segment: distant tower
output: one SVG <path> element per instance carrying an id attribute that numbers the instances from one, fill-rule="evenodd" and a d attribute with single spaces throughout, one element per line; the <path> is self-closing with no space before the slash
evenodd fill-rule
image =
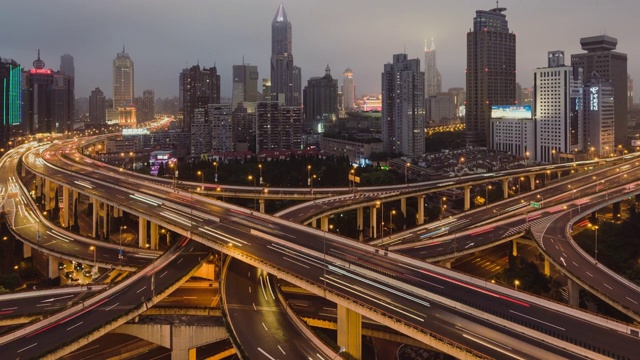
<path id="1" fill-rule="evenodd" d="M 122 107 L 126 107 L 132 104 L 134 96 L 134 63 L 127 52 L 125 52 L 124 45 L 121 53 L 119 52 L 113 62 L 113 96 L 114 104 L 113 102 L 114 109 Z"/>
<path id="2" fill-rule="evenodd" d="M 234 111 L 240 102 L 247 103 L 254 103 L 258 101 L 257 95 L 257 91 L 259 75 L 257 66 L 248 65 L 243 62 L 243 65 L 233 65 L 233 84 L 232 95 L 231 110 Z M 246 103 L 244 106 L 247 107 Z"/>
<path id="3" fill-rule="evenodd" d="M 431 39 L 431 47 L 427 49 L 427 42 L 425 39 L 425 50 L 424 48 L 425 56 L 425 97 L 430 97 L 435 96 L 442 91 L 442 82 L 441 75 L 438 70 L 436 64 L 436 51 L 434 41 L 435 40 Z"/>
<path id="4" fill-rule="evenodd" d="M 72 55 L 66 54 L 65 54 L 61 56 L 60 71 L 61 73 L 74 77 L 75 75 L 74 59 Z"/>
<path id="5" fill-rule="evenodd" d="M 304 106 L 305 120 L 309 123 L 322 118 L 326 122 L 336 122 L 338 115 L 338 81 L 331 76 L 329 64 L 325 70 L 325 75 L 321 77 L 313 77 L 308 80 L 308 84 L 304 90 Z"/>
<path id="6" fill-rule="evenodd" d="M 100 88 L 96 87 L 93 91 L 92 89 L 89 99 L 89 114 L 90 122 L 94 124 L 106 124 L 106 102 L 104 94 Z"/>
<path id="7" fill-rule="evenodd" d="M 11 126 L 20 124 L 22 120 L 22 68 L 15 60 L 11 59 L 0 58 L 0 119 L 2 123 L 0 127 L 0 147 L 7 149 L 11 131 Z"/>
<path id="8" fill-rule="evenodd" d="M 355 106 L 355 85 L 353 77 L 353 71 L 348 67 L 343 73 L 343 83 L 342 88 L 344 107 L 345 111 L 352 111 Z"/>
<path id="9" fill-rule="evenodd" d="M 382 75 L 382 130 L 385 152 L 398 152 L 408 156 L 415 156 L 424 154 L 425 144 L 424 131 L 425 127 L 424 94 L 424 72 L 421 71 L 419 58 L 409 60 L 407 54 L 394 54 L 392 63 L 384 64 L 384 71 Z"/>
<path id="10" fill-rule="evenodd" d="M 202 67 L 198 64 L 184 69 L 183 70 L 180 77 L 182 82 L 181 85 L 182 91 L 183 105 L 184 129 L 191 129 L 191 123 L 195 118 L 195 111 L 198 109 L 205 109 L 210 104 L 220 104 L 220 75 L 218 75 L 216 65 L 210 68 Z"/>
<path id="11" fill-rule="evenodd" d="M 473 25 L 473 30 L 467 33 L 466 106 L 465 128 L 467 145 L 480 146 L 490 146 L 490 122 L 492 105 L 511 105 L 516 103 L 516 35 L 509 31 L 505 13 L 506 8 L 497 7 L 490 10 L 477 10 Z"/>
<path id="12" fill-rule="evenodd" d="M 290 22 L 287 17 L 283 4 L 281 3 L 272 22 L 272 44 L 271 67 L 271 99 L 274 101 L 282 100 L 286 106 L 300 106 L 301 74 L 300 68 L 297 69 L 297 77 L 295 73 L 292 50 L 292 27 Z"/>

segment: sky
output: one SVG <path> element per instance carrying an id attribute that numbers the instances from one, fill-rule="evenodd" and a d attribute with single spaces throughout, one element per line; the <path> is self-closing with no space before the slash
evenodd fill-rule
<path id="1" fill-rule="evenodd" d="M 135 65 L 135 94 L 139 97 L 146 88 L 154 90 L 157 98 L 178 96 L 178 76 L 182 68 L 197 64 L 208 67 L 215 64 L 221 77 L 221 96 L 230 96 L 232 85 L 232 66 L 243 62 L 258 66 L 261 78 L 270 76 L 271 22 L 280 4 L 278 0 L 42 0 L 0 0 L 0 33 L 4 34 L 0 46 L 0 57 L 14 59 L 27 68 L 31 68 L 39 47 L 47 68 L 59 69 L 61 55 L 67 53 L 75 57 L 76 97 L 87 97 L 93 88 L 100 87 L 108 97 L 112 96 L 112 61 L 124 44 Z M 483 0 L 321 0 L 285 0 L 284 5 L 293 29 L 293 62 L 302 68 L 303 87 L 309 77 L 322 76 L 327 63 L 342 85 L 342 72 L 349 66 L 354 72 L 357 95 L 379 93 L 383 65 L 392 61 L 393 54 L 406 52 L 410 58 L 419 58 L 424 66 L 424 40 L 434 38 L 437 51 L 437 64 L 442 76 L 443 89 L 465 86 L 466 49 L 466 33 L 471 28 L 476 10 L 495 8 L 495 2 Z M 640 44 L 635 27 L 640 11 L 639 0 L 501 0 L 500 7 L 506 7 L 510 30 L 517 34 L 517 80 L 524 88 L 533 85 L 533 69 L 546 66 L 547 51 L 564 50 L 567 57 L 580 51 L 580 37 L 605 34 L 618 38 L 618 51 L 628 54 L 628 71 L 637 83 L 636 99 L 640 91 Z"/>

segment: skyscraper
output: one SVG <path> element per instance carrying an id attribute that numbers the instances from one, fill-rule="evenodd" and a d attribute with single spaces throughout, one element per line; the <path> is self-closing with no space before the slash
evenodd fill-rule
<path id="1" fill-rule="evenodd" d="M 292 27 L 290 22 L 287 17 L 283 4 L 281 3 L 272 21 L 272 44 L 271 67 L 271 100 L 276 101 L 281 101 L 288 106 L 300 106 L 301 78 L 301 72 L 300 68 L 294 66 L 292 50 Z"/>
<path id="2" fill-rule="evenodd" d="M 153 120 L 155 116 L 155 96 L 153 90 L 148 89 L 143 91 L 143 95 L 141 101 L 138 111 L 138 119 L 143 122 Z"/>
<path id="3" fill-rule="evenodd" d="M 338 84 L 337 79 L 333 79 L 330 73 L 329 64 L 325 69 L 325 75 L 321 77 L 313 77 L 308 80 L 308 84 L 304 90 L 304 105 L 305 121 L 309 123 L 318 119 L 323 119 L 326 121 L 336 121 L 338 114 Z"/>
<path id="4" fill-rule="evenodd" d="M 615 51 L 617 44 L 617 39 L 606 35 L 600 35 L 589 37 L 581 38 L 580 42 L 583 50 L 588 51 L 585 53 L 572 55 L 571 60 L 572 65 L 583 68 L 585 76 L 590 76 L 594 72 L 598 74 L 603 81 L 610 80 L 613 87 L 614 97 L 615 121 L 615 135 L 614 139 L 616 146 L 625 143 L 627 132 L 627 55 Z"/>
<path id="5" fill-rule="evenodd" d="M 22 120 L 22 68 L 15 60 L 0 58 L 0 109 L 2 112 L 0 116 L 2 123 L 0 130 L 0 147 L 6 149 L 11 133 L 11 126 L 20 124 Z"/>
<path id="6" fill-rule="evenodd" d="M 427 49 L 427 42 L 425 39 L 425 50 L 424 48 L 425 56 L 425 96 L 430 97 L 435 96 L 442 91 L 442 82 L 441 75 L 438 70 L 436 66 L 436 51 L 434 41 L 435 40 L 431 39 L 431 47 Z"/>
<path id="7" fill-rule="evenodd" d="M 342 88 L 344 107 L 344 111 L 352 111 L 355 107 L 355 85 L 353 77 L 353 71 L 348 67 L 343 73 L 343 83 Z"/>
<path id="8" fill-rule="evenodd" d="M 564 154 L 569 154 L 582 148 L 582 93 L 583 73 L 581 68 L 570 66 L 565 66 L 563 51 L 550 51 L 548 55 L 548 66 L 534 70 L 534 78 L 535 100 L 533 113 L 536 130 L 536 144 L 535 155 L 532 149 L 524 149 L 530 152 L 530 157 L 535 158 L 537 162 L 551 163 Z"/>
<path id="9" fill-rule="evenodd" d="M 33 63 L 33 68 L 23 72 L 23 130 L 26 134 L 49 133 L 61 133 L 73 130 L 73 96 L 74 82 L 72 77 L 49 69 L 45 69 L 45 62 L 40 59 L 40 53 L 38 49 L 38 57 Z"/>
<path id="10" fill-rule="evenodd" d="M 194 118 L 194 111 L 201 108 L 204 109 L 210 104 L 220 104 L 220 76 L 215 65 L 211 68 L 201 67 L 197 64 L 189 68 L 184 69 L 181 74 L 182 84 L 182 89 L 184 129 L 188 131 L 191 127 L 191 122 Z"/>
<path id="11" fill-rule="evenodd" d="M 419 58 L 409 60 L 407 54 L 394 54 L 392 63 L 384 64 L 384 71 L 381 76 L 382 82 L 382 135 L 386 152 L 399 152 L 407 156 L 423 155 L 425 147 L 425 138 L 424 134 L 425 126 L 424 95 L 424 74 L 421 70 Z"/>
<path id="12" fill-rule="evenodd" d="M 627 100 L 628 98 L 627 104 L 628 102 L 627 108 L 630 109 L 634 106 L 633 91 L 633 80 L 629 74 L 627 74 Z"/>
<path id="13" fill-rule="evenodd" d="M 93 91 L 92 89 L 89 99 L 89 114 L 90 122 L 94 124 L 106 124 L 106 103 L 104 94 L 102 90 L 97 86 Z"/>
<path id="14" fill-rule="evenodd" d="M 276 150 L 293 149 L 297 150 L 301 148 L 302 130 L 302 108 L 298 106 L 291 107 L 282 105 L 278 102 L 274 101 L 266 101 L 262 102 L 258 102 L 256 112 L 256 152 L 267 150 Z"/>
<path id="15" fill-rule="evenodd" d="M 492 105 L 511 105 L 516 103 L 515 85 L 516 81 L 516 35 L 509 32 L 508 23 L 503 13 L 507 9 L 498 7 L 487 11 L 478 10 L 474 19 L 473 30 L 467 33 L 466 106 L 466 139 L 467 145 L 486 146 L 490 145 L 490 122 Z"/>
<path id="16" fill-rule="evenodd" d="M 61 56 L 60 68 L 60 72 L 66 75 L 73 77 L 75 76 L 75 74 L 74 59 L 72 55 L 68 54 L 65 54 Z"/>
<path id="17" fill-rule="evenodd" d="M 119 52 L 113 62 L 113 78 L 114 108 L 127 107 L 133 103 L 134 93 L 134 62 L 125 51 L 124 45 L 121 53 Z"/>
<path id="18" fill-rule="evenodd" d="M 233 83 L 231 107 L 232 111 L 235 110 L 239 102 L 244 102 L 254 103 L 258 101 L 257 90 L 259 76 L 257 66 L 248 65 L 243 63 L 242 65 L 233 65 Z M 244 106 L 247 107 L 246 103 Z"/>
<path id="19" fill-rule="evenodd" d="M 584 96 L 584 135 L 585 151 L 592 157 L 608 157 L 616 151 L 616 146 L 614 142 L 615 124 L 616 117 L 615 110 L 615 92 L 613 86 L 612 81 L 603 79 L 598 73 L 594 72 L 588 76 L 583 92 Z"/>

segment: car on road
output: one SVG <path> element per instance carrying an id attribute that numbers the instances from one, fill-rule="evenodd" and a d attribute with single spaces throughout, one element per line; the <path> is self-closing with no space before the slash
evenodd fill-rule
<path id="1" fill-rule="evenodd" d="M 64 270 L 66 266 L 65 266 L 64 262 L 59 262 L 58 265 L 58 269 L 60 270 Z"/>
<path id="2" fill-rule="evenodd" d="M 86 277 L 92 277 L 92 270 L 89 268 L 85 268 L 84 270 L 83 268 L 82 274 Z"/>
<path id="3" fill-rule="evenodd" d="M 74 262 L 73 267 L 75 271 L 77 271 L 81 272 L 83 269 L 83 264 L 76 262 Z"/>

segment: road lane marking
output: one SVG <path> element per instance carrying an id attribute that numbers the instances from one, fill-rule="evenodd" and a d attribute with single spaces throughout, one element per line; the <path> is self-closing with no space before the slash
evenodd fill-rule
<path id="1" fill-rule="evenodd" d="M 185 258 L 181 258 L 177 263 L 178 264 L 180 264 L 183 260 Z"/>
<path id="2" fill-rule="evenodd" d="M 283 257 L 283 259 L 291 262 L 304 267 L 308 269 L 310 268 L 310 267 L 306 265 L 299 262 L 293 260 L 286 257 Z"/>
<path id="3" fill-rule="evenodd" d="M 592 277 L 594 276 L 588 272 L 585 273 Z"/>
<path id="4" fill-rule="evenodd" d="M 578 264 L 577 263 L 572 261 L 573 264 L 577 267 L 578 267 Z"/>
<path id="5" fill-rule="evenodd" d="M 162 274 L 159 276 L 161 278 L 168 273 L 168 270 L 166 271 Z"/>
<path id="6" fill-rule="evenodd" d="M 19 307 L 12 307 L 10 308 L 3 308 L 2 311 L 10 310 L 14 310 L 18 308 Z"/>
<path id="7" fill-rule="evenodd" d="M 611 288 L 608 284 L 604 283 L 603 283 L 605 286 L 612 290 L 612 286 Z"/>
<path id="8" fill-rule="evenodd" d="M 257 310 L 255 303 L 252 303 L 253 305 L 254 310 L 258 311 Z"/>
<path id="9" fill-rule="evenodd" d="M 110 310 L 116 306 L 120 304 L 118 303 L 115 304 L 106 309 L 105 311 L 109 311 Z"/>
<path id="10" fill-rule="evenodd" d="M 625 298 L 632 302 L 636 304 L 638 304 L 638 302 L 637 302 L 632 299 L 628 297 Z"/>
<path id="11" fill-rule="evenodd" d="M 80 322 L 68 328 L 67 327 L 67 331 L 72 329 L 82 324 L 84 322 Z"/>
<path id="12" fill-rule="evenodd" d="M 251 286 L 248 287 L 249 293 L 252 293 Z"/>
<path id="13" fill-rule="evenodd" d="M 283 354 L 286 355 L 285 351 L 279 346 L 281 345 L 278 345 L 278 347 Z"/>
<path id="14" fill-rule="evenodd" d="M 260 276 L 260 283 L 262 290 L 263 295 L 265 299 L 266 301 L 267 299 L 266 292 L 264 286 L 263 279 L 262 281 L 262 276 Z"/>
<path id="15" fill-rule="evenodd" d="M 534 320 L 547 325 L 552 326 L 561 330 L 565 331 L 567 330 L 563 328 L 547 322 L 531 317 L 520 313 L 512 310 L 509 310 L 510 312 L 524 317 L 529 319 Z"/>
<path id="16" fill-rule="evenodd" d="M 138 293 L 145 289 L 147 287 L 145 286 L 143 287 L 136 292 L 137 293 Z"/>
<path id="17" fill-rule="evenodd" d="M 37 345 L 37 343 L 35 343 L 31 345 L 22 349 L 18 350 L 17 353 L 19 353 L 23 351 L 28 349 Z"/>
<path id="18" fill-rule="evenodd" d="M 271 356 L 263 350 L 261 348 L 257 348 L 258 350 L 271 360 L 277 360 Z"/>
<path id="19" fill-rule="evenodd" d="M 264 323 L 263 321 L 262 324 L 265 330 L 268 331 L 268 330 L 265 324 Z"/>

